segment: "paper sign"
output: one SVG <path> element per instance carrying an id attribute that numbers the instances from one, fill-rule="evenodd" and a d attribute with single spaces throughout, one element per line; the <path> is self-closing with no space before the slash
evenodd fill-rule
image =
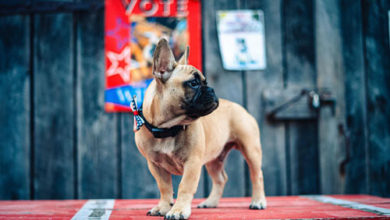
<path id="1" fill-rule="evenodd" d="M 217 20 L 217 26 L 220 49 L 224 68 L 228 70 L 261 70 L 266 68 L 264 21 L 264 16 L 262 11 L 258 10 L 233 10 L 231 11 L 218 11 Z"/>

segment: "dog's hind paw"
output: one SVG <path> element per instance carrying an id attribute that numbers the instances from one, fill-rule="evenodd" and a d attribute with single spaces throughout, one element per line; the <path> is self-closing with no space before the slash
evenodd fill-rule
<path id="1" fill-rule="evenodd" d="M 256 209 L 260 210 L 262 209 L 266 209 L 267 203 L 265 199 L 262 199 L 258 201 L 252 201 L 249 207 L 249 209 Z"/>
<path id="2" fill-rule="evenodd" d="M 218 201 L 213 201 L 208 199 L 198 205 L 197 208 L 216 208 L 218 204 Z"/>

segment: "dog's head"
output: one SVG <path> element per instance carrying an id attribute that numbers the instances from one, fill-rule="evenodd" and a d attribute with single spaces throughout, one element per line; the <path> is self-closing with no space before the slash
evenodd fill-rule
<path id="1" fill-rule="evenodd" d="M 183 55 L 177 63 L 175 59 L 166 39 L 162 38 L 158 43 L 154 52 L 153 59 L 153 74 L 156 80 L 157 86 L 157 92 L 161 93 L 162 100 L 160 101 L 164 102 L 164 107 L 174 114 L 179 115 L 185 114 L 188 118 L 193 120 L 211 113 L 218 107 L 218 99 L 212 88 L 208 86 L 204 75 L 196 68 L 188 64 L 189 47 L 188 47 Z"/>

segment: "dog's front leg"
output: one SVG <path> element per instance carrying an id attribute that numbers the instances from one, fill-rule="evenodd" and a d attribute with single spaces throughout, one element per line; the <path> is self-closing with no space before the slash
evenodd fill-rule
<path id="1" fill-rule="evenodd" d="M 148 161 L 148 165 L 149 169 L 156 181 L 159 189 L 160 191 L 160 200 L 157 206 L 153 207 L 150 211 L 148 211 L 147 215 L 158 216 L 164 216 L 171 209 L 173 201 L 173 194 L 172 181 L 171 174 L 162 168 L 159 167 L 152 163 L 153 162 Z"/>
<path id="2" fill-rule="evenodd" d="M 179 186 L 178 195 L 176 202 L 170 211 L 166 214 L 165 219 L 188 219 L 191 213 L 191 203 L 194 195 L 197 189 L 198 184 L 201 172 L 202 165 L 200 159 L 196 158 L 192 158 L 187 161 L 184 165 L 184 170 L 182 179 Z"/>

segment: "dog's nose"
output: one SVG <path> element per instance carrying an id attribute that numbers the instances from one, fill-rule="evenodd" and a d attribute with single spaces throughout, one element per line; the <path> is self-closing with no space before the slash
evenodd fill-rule
<path id="1" fill-rule="evenodd" d="M 207 93 L 212 97 L 214 102 L 218 103 L 219 102 L 218 98 L 215 93 L 214 89 L 210 87 L 207 88 Z"/>

